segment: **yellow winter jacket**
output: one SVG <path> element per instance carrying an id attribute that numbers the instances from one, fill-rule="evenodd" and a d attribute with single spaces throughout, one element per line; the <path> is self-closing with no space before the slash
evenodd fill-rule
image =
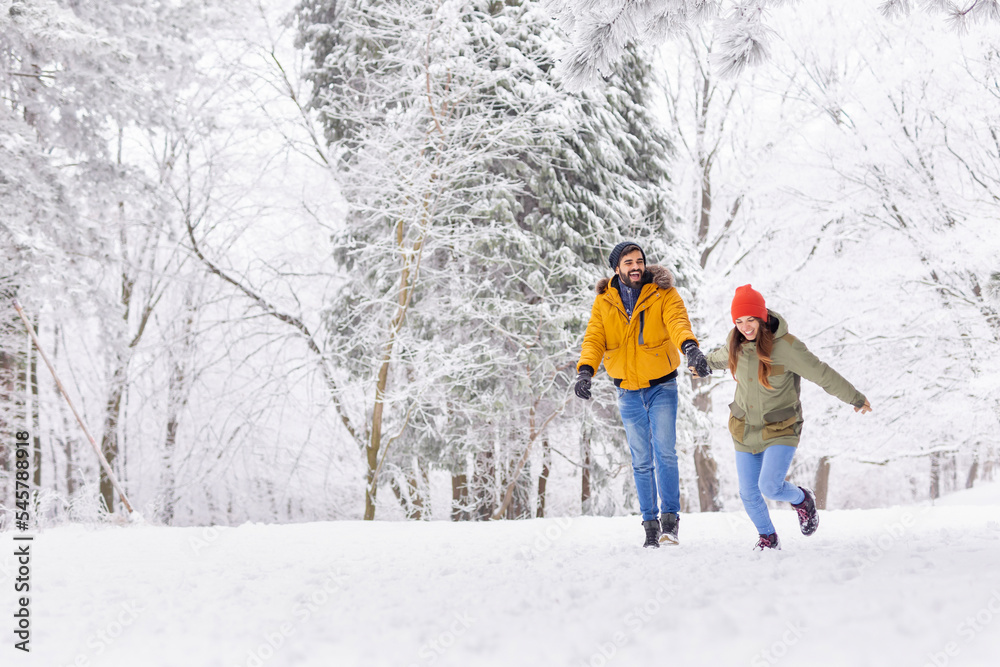
<path id="1" fill-rule="evenodd" d="M 628 317 L 618 289 L 618 276 L 599 281 L 590 319 L 585 333 L 577 369 L 588 366 L 595 372 L 603 360 L 605 369 L 614 380 L 616 385 L 629 390 L 641 389 L 665 380 L 678 368 L 681 359 L 680 346 L 687 340 L 698 342 L 692 332 L 686 308 L 675 287 L 672 273 L 663 266 L 649 265 L 643 279 L 643 285 L 631 318 Z"/>

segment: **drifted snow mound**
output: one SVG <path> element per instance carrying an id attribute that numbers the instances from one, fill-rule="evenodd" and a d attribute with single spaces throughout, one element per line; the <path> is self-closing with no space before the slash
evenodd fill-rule
<path id="1" fill-rule="evenodd" d="M 931 506 L 822 512 L 818 533 L 803 538 L 790 509 L 773 512 L 784 550 L 754 553 L 755 530 L 743 514 L 687 514 L 681 519 L 681 546 L 644 551 L 639 518 L 583 518 L 480 523 L 414 522 L 351 522 L 199 528 L 65 526 L 40 533 L 32 543 L 31 654 L 14 650 L 11 632 L 0 649 L 3 665 L 155 667 L 374 666 L 592 666 L 653 664 L 675 666 L 993 666 L 1000 651 L 1000 505 L 947 502 Z M 11 533 L 0 535 L 0 613 L 11 623 L 16 572 Z"/>

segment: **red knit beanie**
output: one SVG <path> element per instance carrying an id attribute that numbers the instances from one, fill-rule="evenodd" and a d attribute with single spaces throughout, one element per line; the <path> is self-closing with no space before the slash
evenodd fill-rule
<path id="1" fill-rule="evenodd" d="M 731 308 L 731 312 L 734 323 L 737 318 L 748 316 L 752 316 L 762 321 L 766 321 L 768 317 L 764 298 L 761 294 L 752 288 L 750 284 L 748 284 L 737 288 L 735 294 Z"/>

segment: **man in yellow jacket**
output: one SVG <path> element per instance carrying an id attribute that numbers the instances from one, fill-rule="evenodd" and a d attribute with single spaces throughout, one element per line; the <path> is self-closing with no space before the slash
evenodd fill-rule
<path id="1" fill-rule="evenodd" d="M 625 241 L 614 247 L 608 261 L 616 275 L 598 282 L 597 293 L 585 334 L 577 368 L 576 395 L 585 400 L 591 398 L 591 379 L 601 362 L 617 387 L 618 404 L 630 449 L 635 482 L 646 536 L 645 547 L 658 547 L 660 543 L 678 544 L 679 474 L 675 447 L 678 394 L 676 380 L 681 351 L 687 356 L 686 365 L 701 378 L 712 373 L 693 333 L 684 303 L 674 286 L 673 277 L 667 268 L 656 265 L 647 266 L 644 251 L 635 242 Z M 660 512 L 657 519 L 657 498 Z"/>

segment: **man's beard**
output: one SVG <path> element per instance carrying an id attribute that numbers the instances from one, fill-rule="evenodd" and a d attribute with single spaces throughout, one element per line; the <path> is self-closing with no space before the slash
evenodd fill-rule
<path id="1" fill-rule="evenodd" d="M 634 289 L 641 287 L 642 283 L 642 278 L 645 272 L 642 272 L 637 278 L 634 282 L 629 278 L 628 274 L 619 273 L 619 279 L 622 284 L 627 287 Z"/>

